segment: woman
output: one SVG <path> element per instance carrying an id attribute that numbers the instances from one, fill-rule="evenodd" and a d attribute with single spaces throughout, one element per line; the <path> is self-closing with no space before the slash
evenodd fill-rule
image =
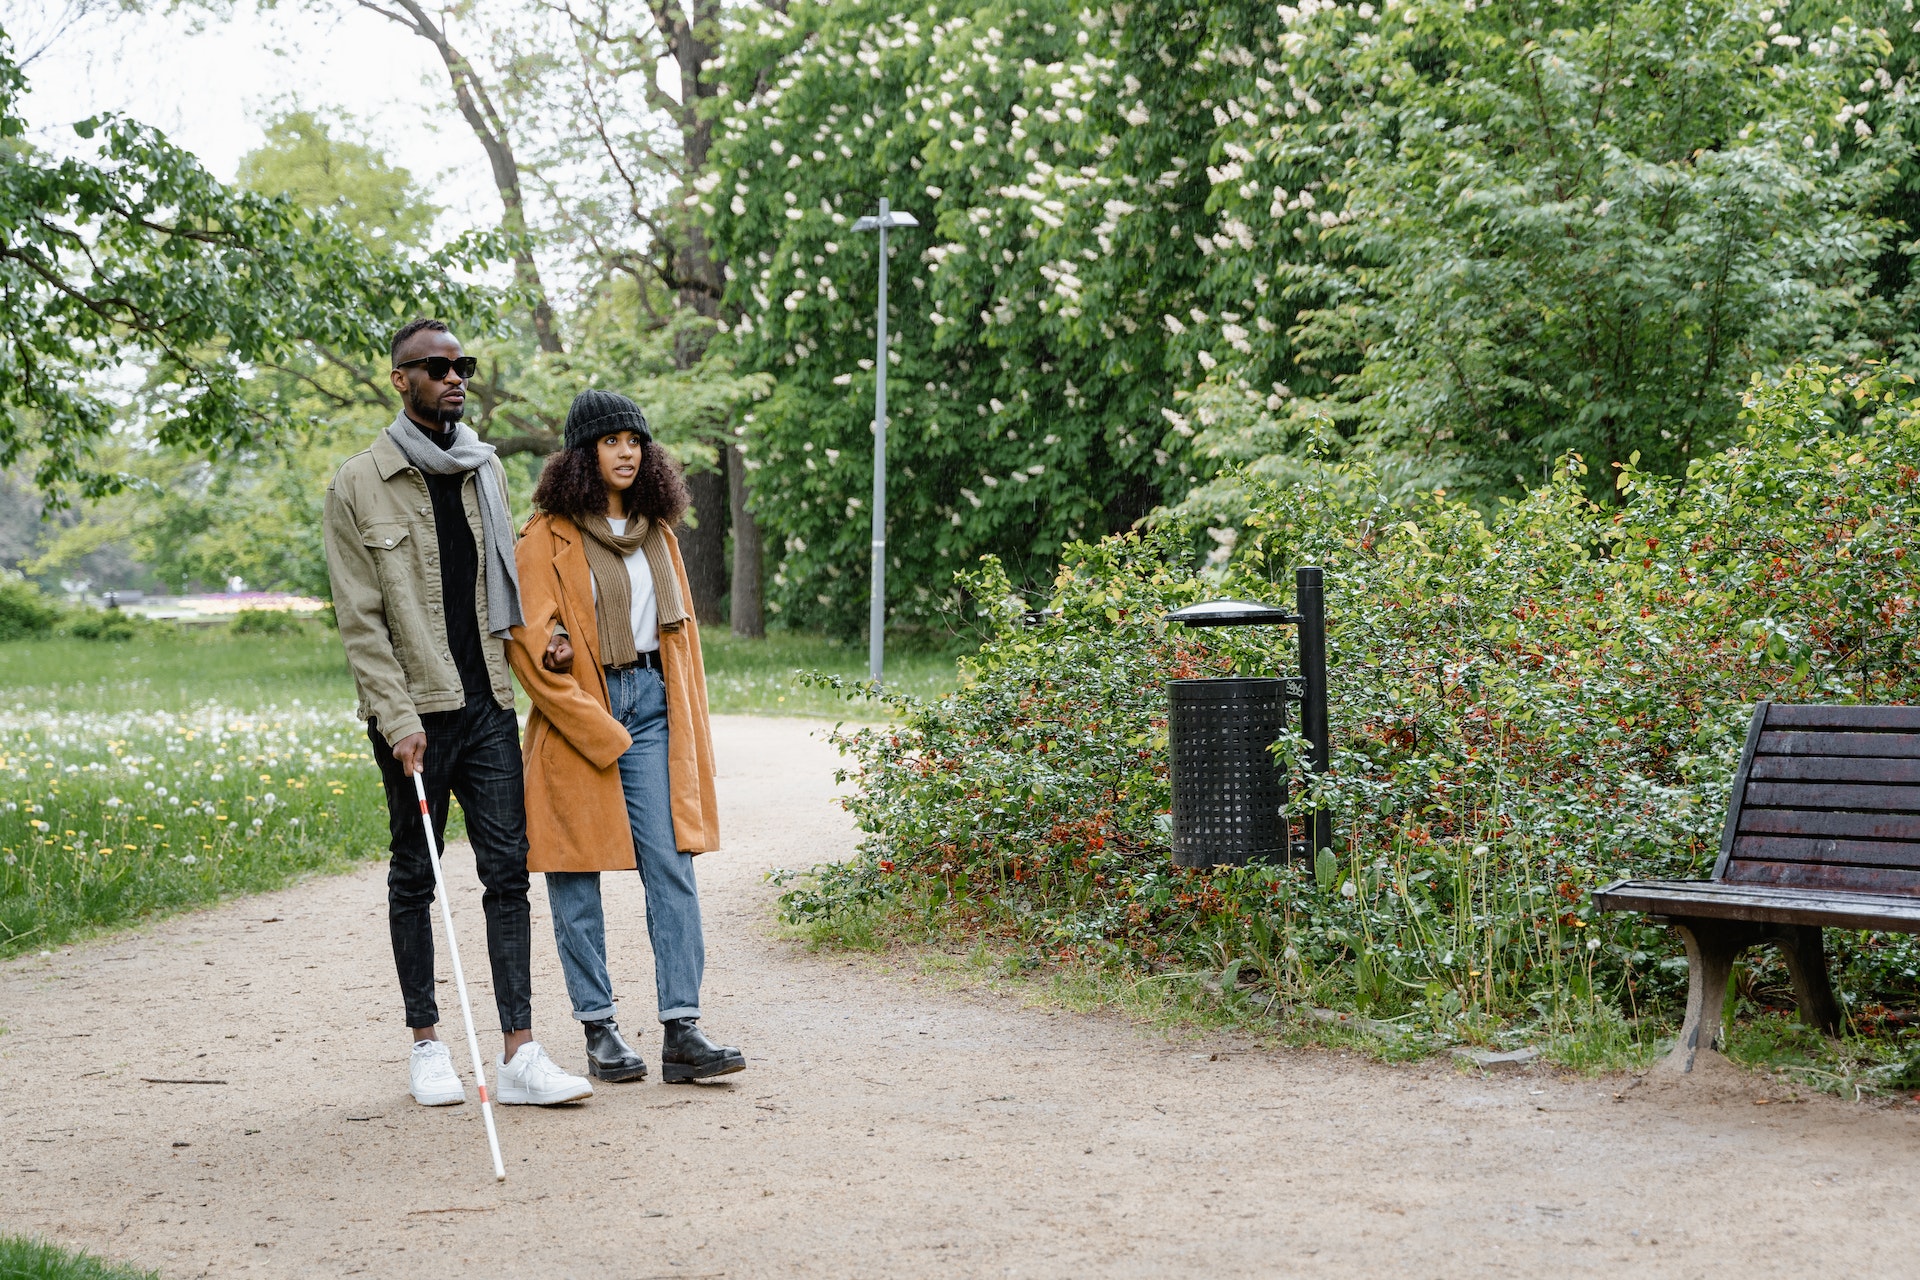
<path id="1" fill-rule="evenodd" d="M 717 811 L 705 681 L 696 621 L 687 608 L 690 592 L 673 529 L 689 501 L 678 466 L 651 439 L 645 417 L 629 399 L 609 392 L 587 391 L 574 398 L 565 428 L 565 448 L 550 458 L 533 495 L 536 510 L 516 547 L 525 624 L 513 628 L 508 657 L 533 703 L 524 740 L 529 870 L 545 872 L 555 935 L 575 1018 L 585 1025 L 589 1075 L 610 1082 L 645 1078 L 646 1064 L 618 1032 L 606 959 L 600 872 L 638 867 L 644 889 L 663 1040 L 662 1075 L 666 1082 L 698 1080 L 744 1069 L 740 1050 L 711 1044 L 698 1028 L 704 947 L 692 855 L 717 848 Z"/>

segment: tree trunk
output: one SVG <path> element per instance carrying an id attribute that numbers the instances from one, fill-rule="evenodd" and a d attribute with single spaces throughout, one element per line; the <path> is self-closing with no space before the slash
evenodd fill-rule
<path id="1" fill-rule="evenodd" d="M 697 620 L 710 625 L 723 616 L 722 602 L 726 591 L 725 540 L 728 509 L 727 480 L 723 470 L 708 470 L 689 474 L 686 478 L 693 502 L 688 522 L 679 531 L 681 549 L 693 598 L 691 605 Z"/>
<path id="2" fill-rule="evenodd" d="M 762 639 L 765 635 L 762 595 L 762 540 L 756 517 L 751 508 L 751 496 L 747 483 L 744 451 L 737 447 L 727 449 L 729 491 L 734 545 L 732 560 L 731 623 L 733 634 L 742 638 Z"/>

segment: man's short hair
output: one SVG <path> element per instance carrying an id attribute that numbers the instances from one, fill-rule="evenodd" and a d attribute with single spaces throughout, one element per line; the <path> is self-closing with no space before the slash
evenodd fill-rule
<path id="1" fill-rule="evenodd" d="M 424 331 L 441 332 L 450 332 L 449 326 L 443 321 L 433 318 L 420 318 L 407 323 L 394 333 L 390 342 L 390 360 L 397 365 L 399 352 L 405 343 L 417 334 Z"/>

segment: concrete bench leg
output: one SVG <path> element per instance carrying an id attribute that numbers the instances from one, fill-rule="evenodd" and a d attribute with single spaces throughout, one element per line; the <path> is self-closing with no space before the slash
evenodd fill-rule
<path id="1" fill-rule="evenodd" d="M 1831 984 L 1826 962 L 1821 927 L 1805 925 L 1783 925 L 1773 927 L 1771 940 L 1777 945 L 1788 968 L 1801 1020 L 1828 1035 L 1837 1035 L 1841 1028 L 1842 1014 Z"/>
<path id="2" fill-rule="evenodd" d="M 1679 931 L 1685 945 L 1689 968 L 1689 987 L 1685 1019 L 1678 1040 L 1663 1064 L 1663 1069 L 1683 1074 L 1691 1073 L 1701 1052 L 1714 1053 L 1722 1026 L 1724 1006 L 1732 965 L 1746 948 L 1767 939 L 1763 928 L 1743 922 L 1699 918 L 1668 919 Z"/>

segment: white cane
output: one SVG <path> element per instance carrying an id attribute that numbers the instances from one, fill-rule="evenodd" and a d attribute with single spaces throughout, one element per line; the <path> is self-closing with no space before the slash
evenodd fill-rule
<path id="1" fill-rule="evenodd" d="M 443 878 L 439 853 L 432 828 L 428 802 L 421 773 L 415 772 L 413 776 L 448 944 L 487 1136 L 497 1181 L 504 1181 L 505 1173 L 485 1079 L 483 1064 L 477 1040 L 445 883 Z"/>

